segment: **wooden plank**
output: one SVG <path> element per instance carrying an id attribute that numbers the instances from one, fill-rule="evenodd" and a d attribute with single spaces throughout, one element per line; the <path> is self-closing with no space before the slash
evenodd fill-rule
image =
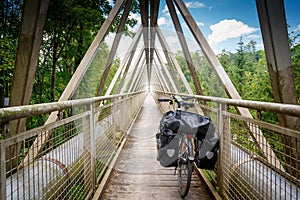
<path id="1" fill-rule="evenodd" d="M 148 95 L 143 106 L 131 131 L 127 138 L 127 141 L 119 157 L 112 174 L 102 194 L 99 199 L 178 199 L 182 199 L 178 191 L 178 184 L 177 175 L 174 176 L 174 168 L 162 168 L 156 158 L 156 139 L 155 135 L 157 131 L 162 114 L 156 105 L 152 97 Z M 213 198 L 208 191 L 206 185 L 199 181 L 198 177 L 195 172 L 192 178 L 191 188 L 189 194 L 186 199 L 213 199 Z"/>

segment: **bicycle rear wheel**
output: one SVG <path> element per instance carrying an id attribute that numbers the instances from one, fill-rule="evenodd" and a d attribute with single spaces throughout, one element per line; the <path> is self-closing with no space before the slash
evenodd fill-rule
<path id="1" fill-rule="evenodd" d="M 186 134 L 182 139 L 179 151 L 178 170 L 178 174 L 179 190 L 181 197 L 183 197 L 187 196 L 188 193 L 190 188 L 192 173 L 193 170 L 192 161 L 189 160 L 188 157 L 192 148 L 192 143 L 190 139 L 187 139 Z"/>

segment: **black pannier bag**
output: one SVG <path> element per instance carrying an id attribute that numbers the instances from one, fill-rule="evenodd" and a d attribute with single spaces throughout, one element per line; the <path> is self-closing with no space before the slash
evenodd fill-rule
<path id="1" fill-rule="evenodd" d="M 169 129 L 164 129 L 160 132 L 156 134 L 157 146 L 157 159 L 163 167 L 176 167 L 177 165 L 179 146 L 179 140 L 178 135 L 171 130 Z"/>
<path id="2" fill-rule="evenodd" d="M 194 134 L 199 140 L 201 140 L 206 137 L 207 134 L 210 133 L 211 130 L 209 130 L 212 124 L 211 120 L 209 117 L 203 116 L 198 114 L 185 111 L 181 111 L 181 119 L 180 121 L 181 123 L 178 131 L 184 133 Z"/>
<path id="3" fill-rule="evenodd" d="M 180 126 L 180 120 L 179 115 L 172 111 L 165 112 L 160 122 L 160 126 L 159 128 L 161 132 L 166 129 L 168 129 L 172 131 L 173 133 L 177 133 Z"/>
<path id="4" fill-rule="evenodd" d="M 196 152 L 196 163 L 197 167 L 202 169 L 213 170 L 217 161 L 220 147 L 218 135 L 213 131 L 215 130 L 213 124 L 210 124 L 210 125 L 207 130 L 209 130 L 208 131 L 205 138 L 199 141 L 201 144 L 200 148 L 198 152 Z M 194 138 L 197 139 L 199 138 Z"/>
<path id="5" fill-rule="evenodd" d="M 197 138 L 201 140 L 205 137 L 207 133 L 210 126 L 211 122 L 210 118 L 194 113 L 189 112 L 185 111 L 178 111 L 176 112 L 170 111 L 164 114 L 160 122 L 160 131 L 164 129 L 169 129 L 173 131 L 175 133 L 187 133 L 196 135 Z"/>
<path id="6" fill-rule="evenodd" d="M 178 133 L 183 133 L 194 134 L 196 139 L 202 142 L 202 145 L 199 151 L 196 155 L 196 163 L 199 168 L 206 169 L 210 169 L 214 168 L 216 162 L 218 157 L 219 147 L 219 141 L 218 137 L 215 133 L 215 129 L 212 123 L 210 118 L 198 114 L 185 111 L 176 111 L 181 113 L 180 114 L 172 111 L 169 111 L 164 114 L 160 122 L 160 132 L 156 134 L 157 146 L 158 154 L 157 159 L 163 167 L 170 167 L 177 166 L 179 143 Z"/>

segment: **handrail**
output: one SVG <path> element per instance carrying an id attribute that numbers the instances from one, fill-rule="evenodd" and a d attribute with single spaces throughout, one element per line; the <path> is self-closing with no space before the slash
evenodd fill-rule
<path id="1" fill-rule="evenodd" d="M 299 140 L 300 134 L 299 130 L 288 128 L 270 123 L 264 122 L 259 119 L 255 119 L 251 116 L 246 116 L 235 114 L 228 112 L 224 105 L 228 105 L 236 107 L 244 107 L 247 109 L 255 109 L 261 111 L 266 111 L 278 114 L 300 117 L 300 105 L 276 103 L 245 100 L 229 99 L 225 98 L 167 92 L 158 91 L 152 91 L 159 97 L 171 95 L 178 95 L 184 97 L 188 97 L 209 102 L 218 103 L 217 108 L 213 108 L 206 106 L 201 108 L 211 112 L 209 114 L 215 121 L 217 126 L 216 130 L 220 137 L 220 155 L 219 164 L 213 172 L 206 171 L 208 175 L 212 180 L 210 183 L 220 188 L 220 194 L 224 199 L 239 198 L 246 197 L 250 199 L 272 198 L 273 199 L 286 199 L 286 197 L 295 197 L 296 199 L 300 196 L 299 177 L 299 167 L 286 158 L 292 158 L 295 163 L 299 163 L 299 159 L 297 156 L 297 148 L 294 144 Z M 289 141 L 284 141 L 287 137 Z"/>
<path id="2" fill-rule="evenodd" d="M 300 105 L 289 104 L 277 103 L 269 102 L 265 102 L 249 100 L 242 100 L 223 98 L 219 97 L 215 97 L 199 95 L 192 95 L 179 93 L 175 93 L 159 91 L 155 91 L 155 92 L 173 95 L 178 95 L 188 97 L 193 97 L 198 99 L 212 102 L 217 103 L 227 104 L 229 105 L 241 107 L 250 108 L 259 110 L 272 112 L 280 114 L 287 114 L 293 116 L 299 117 L 300 115 Z"/>
<path id="3" fill-rule="evenodd" d="M 51 198 L 68 197 L 72 198 L 78 194 L 90 198 L 96 187 L 113 158 L 119 145 L 124 141 L 126 132 L 132 124 L 137 114 L 141 108 L 145 95 L 144 91 L 130 93 L 66 101 L 44 104 L 23 106 L 0 109 L 1 113 L 0 119 L 3 120 L 5 116 L 13 119 L 18 117 L 35 114 L 56 112 L 73 107 L 81 108 L 71 116 L 67 116 L 62 119 L 58 119 L 55 123 L 50 123 L 21 132 L 16 135 L 0 140 L 1 150 L 0 169 L 1 167 L 0 178 L 0 199 L 10 199 Z M 16 155 L 10 156 L 12 149 L 16 151 Z M 73 191 L 76 187 L 80 187 L 81 191 Z M 15 160 L 19 161 L 11 167 Z M 105 104 L 106 99 L 109 103 Z"/>
<path id="4" fill-rule="evenodd" d="M 31 105 L 16 106 L 12 107 L 2 108 L 0 110 L 0 124 L 4 122 L 21 118 L 48 113 L 53 111 L 57 111 L 73 107 L 89 105 L 95 103 L 106 100 L 114 98 L 122 97 L 130 95 L 135 95 L 141 93 L 145 91 L 139 91 L 137 92 L 127 93 L 115 95 L 102 96 L 98 97 L 87 98 L 75 100 L 60 101 L 58 102 L 46 103 Z"/>

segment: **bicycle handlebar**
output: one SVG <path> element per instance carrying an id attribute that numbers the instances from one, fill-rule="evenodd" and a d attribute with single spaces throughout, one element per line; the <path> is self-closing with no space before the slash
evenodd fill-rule
<path id="1" fill-rule="evenodd" d="M 161 102 L 172 102 L 174 100 L 167 98 L 159 98 L 158 101 Z"/>
<path id="2" fill-rule="evenodd" d="M 172 96 L 172 98 L 158 98 L 158 101 L 161 102 L 169 102 L 170 104 L 174 104 L 172 103 L 176 102 L 178 106 L 178 108 L 182 108 L 180 107 L 183 106 L 187 109 L 189 106 L 190 108 L 194 106 L 194 103 L 190 102 L 184 102 L 181 97 L 177 96 Z"/>

